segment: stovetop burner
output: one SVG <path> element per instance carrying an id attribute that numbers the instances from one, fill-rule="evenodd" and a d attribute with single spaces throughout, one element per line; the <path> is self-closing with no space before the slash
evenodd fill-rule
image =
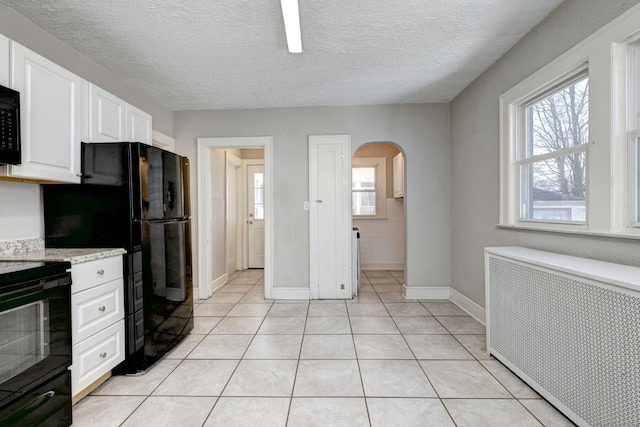
<path id="1" fill-rule="evenodd" d="M 4 286 L 24 282 L 32 281 L 66 272 L 72 265 L 68 262 L 58 262 L 50 261 L 46 262 L 30 261 L 0 261 L 0 286 Z"/>

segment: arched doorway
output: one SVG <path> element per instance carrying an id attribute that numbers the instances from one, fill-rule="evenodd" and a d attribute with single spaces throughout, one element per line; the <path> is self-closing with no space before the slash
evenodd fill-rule
<path id="1" fill-rule="evenodd" d="M 398 290 L 403 291 L 406 261 L 406 242 L 404 153 L 399 146 L 391 142 L 372 142 L 361 146 L 355 151 L 352 162 L 352 202 L 353 226 L 360 231 L 360 262 L 362 273 L 362 291 L 394 291 Z M 397 292 L 386 294 L 379 292 L 380 297 L 397 298 Z"/>

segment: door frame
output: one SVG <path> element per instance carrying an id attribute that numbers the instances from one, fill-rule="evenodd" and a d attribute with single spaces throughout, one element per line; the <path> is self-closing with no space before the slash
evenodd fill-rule
<path id="1" fill-rule="evenodd" d="M 198 226 L 198 240 L 197 273 L 199 293 L 200 298 L 208 298 L 212 292 L 212 243 L 210 238 L 202 238 L 206 236 L 211 236 L 210 221 L 213 209 L 209 195 L 211 191 L 211 184 L 210 179 L 212 171 L 211 158 L 211 150 L 216 149 L 259 148 L 264 149 L 265 185 L 265 253 L 264 286 L 265 298 L 272 299 L 273 287 L 273 205 L 272 201 L 273 165 L 273 136 L 262 136 L 260 137 L 205 137 L 197 138 L 197 162 L 198 214 L 197 222 Z"/>
<path id="2" fill-rule="evenodd" d="M 234 201 L 236 212 L 235 218 L 236 222 L 236 253 L 234 254 L 236 263 L 236 270 L 243 268 L 242 249 L 242 217 L 241 210 L 243 209 L 242 200 L 244 194 L 242 176 L 242 159 L 241 159 L 227 151 L 225 157 L 227 170 L 226 177 L 225 204 L 226 202 L 225 210 L 227 218 L 225 222 L 225 239 L 226 249 L 228 252 L 229 220 L 229 208 L 230 204 L 229 191 L 229 166 L 234 168 L 236 186 L 235 191 L 236 196 Z M 229 268 L 229 256 L 232 254 L 226 253 L 226 273 L 228 278 L 230 273 Z"/>
<path id="3" fill-rule="evenodd" d="M 248 222 L 250 218 L 248 216 L 249 207 L 248 203 L 249 187 L 248 166 L 264 166 L 264 159 L 242 159 L 242 184 L 243 188 L 242 208 L 243 239 L 242 244 L 242 263 L 243 269 L 249 269 L 249 227 Z M 265 259 L 265 265 L 266 263 L 266 257 Z M 266 217 L 266 210 L 265 215 Z M 266 239 L 265 244 L 266 246 Z"/>
<path id="4" fill-rule="evenodd" d="M 342 242 L 341 246 L 348 256 L 344 263 L 342 272 L 345 288 L 342 293 L 343 299 L 350 299 L 352 295 L 352 287 L 351 276 L 353 267 L 351 258 L 352 252 L 352 225 L 351 172 L 352 156 L 350 135 L 309 135 L 308 139 L 309 149 L 309 192 L 310 218 L 309 222 L 310 230 L 310 293 L 311 299 L 319 299 L 320 290 L 318 280 L 320 266 L 318 262 L 319 258 L 319 243 L 321 238 L 318 228 L 319 219 L 317 198 L 318 176 L 319 178 L 317 167 L 318 155 L 317 146 L 329 144 L 337 144 L 342 147 L 343 173 L 339 178 L 342 182 L 343 197 L 345 198 L 343 212 L 338 213 L 341 222 L 348 225 L 338 239 Z"/>

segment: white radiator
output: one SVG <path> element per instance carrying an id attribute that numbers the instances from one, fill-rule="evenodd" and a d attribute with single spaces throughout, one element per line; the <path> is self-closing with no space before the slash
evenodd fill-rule
<path id="1" fill-rule="evenodd" d="M 615 264 L 516 247 L 485 248 L 487 348 L 492 354 L 578 425 L 583 426 L 640 426 L 640 268 Z"/>

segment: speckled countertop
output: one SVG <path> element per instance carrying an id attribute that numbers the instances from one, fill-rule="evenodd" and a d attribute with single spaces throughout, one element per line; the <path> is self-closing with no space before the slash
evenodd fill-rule
<path id="1" fill-rule="evenodd" d="M 69 249 L 47 248 L 40 244 L 39 239 L 32 241 L 24 241 L 0 242 L 0 261 L 67 261 L 72 264 L 76 264 L 119 255 L 127 253 L 124 249 L 99 248 L 79 248 Z M 23 249 L 27 247 L 27 250 L 10 250 L 17 248 Z"/>

